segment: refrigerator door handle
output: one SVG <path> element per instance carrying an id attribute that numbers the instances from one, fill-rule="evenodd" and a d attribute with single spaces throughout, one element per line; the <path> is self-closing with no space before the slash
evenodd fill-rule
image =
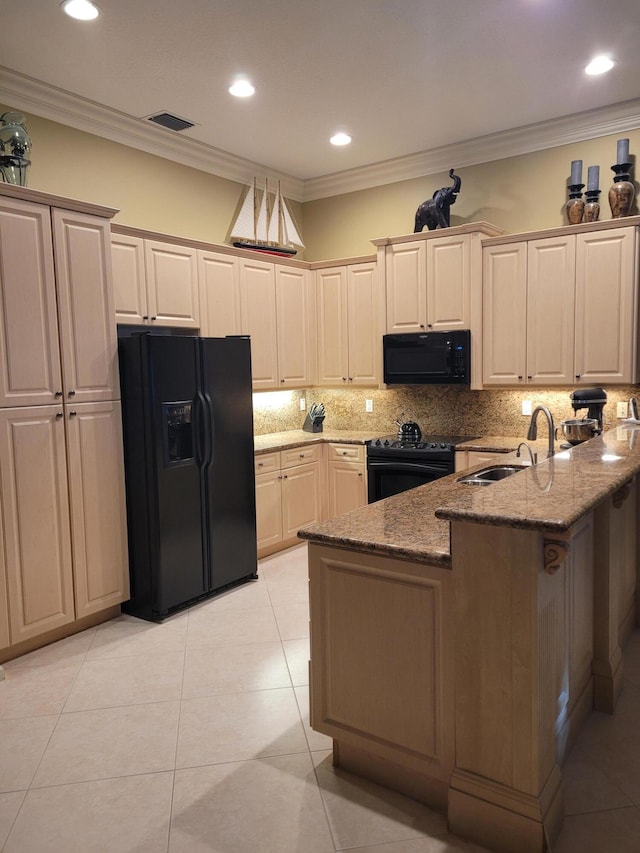
<path id="1" fill-rule="evenodd" d="M 206 458 L 204 462 L 204 467 L 209 467 L 213 461 L 213 455 L 215 443 L 215 423 L 213 403 L 209 394 L 205 391 L 203 396 L 205 407 L 206 416 L 208 417 L 209 427 L 206 431 L 207 438 L 208 438 L 206 454 Z"/>
<path id="2" fill-rule="evenodd" d="M 205 416 L 205 406 L 202 394 L 197 391 L 194 400 L 194 417 L 193 422 L 195 455 L 197 465 L 201 468 L 205 466 L 206 462 L 205 453 L 206 455 L 205 437 L 207 433 L 204 420 Z"/>

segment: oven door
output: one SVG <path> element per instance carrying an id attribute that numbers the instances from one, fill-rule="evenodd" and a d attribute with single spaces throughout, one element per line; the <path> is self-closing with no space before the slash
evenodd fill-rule
<path id="1" fill-rule="evenodd" d="M 381 460 L 369 459 L 367 463 L 368 485 L 368 502 L 371 503 L 433 481 L 454 472 L 454 460 L 420 461 L 413 462 L 394 460 Z"/>

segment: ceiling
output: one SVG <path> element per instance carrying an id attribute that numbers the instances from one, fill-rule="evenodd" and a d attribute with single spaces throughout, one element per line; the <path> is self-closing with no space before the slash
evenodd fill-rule
<path id="1" fill-rule="evenodd" d="M 336 187 L 366 186 L 475 162 L 570 141 L 572 126 L 592 135 L 640 127 L 640 6 L 637 0 L 403 0 L 140 0 L 96 0 L 103 14 L 94 22 L 75 22 L 60 11 L 59 0 L 1 0 L 0 100 L 11 106 L 87 130 L 174 158 L 184 151 L 185 161 L 239 180 L 261 172 L 289 177 L 293 197 L 306 198 L 334 193 Z M 180 134 L 152 125 L 145 117 L 163 110 L 196 123 Z M 588 78 L 582 70 L 594 53 L 608 53 L 617 63 L 608 75 Z M 253 99 L 235 99 L 227 88 L 239 73 L 249 75 L 257 89 Z M 352 145 L 338 149 L 328 143 L 335 130 L 346 130 L 353 138 Z M 505 150 L 499 141 L 512 139 L 513 145 Z M 578 114 L 573 123 L 561 118 Z"/>

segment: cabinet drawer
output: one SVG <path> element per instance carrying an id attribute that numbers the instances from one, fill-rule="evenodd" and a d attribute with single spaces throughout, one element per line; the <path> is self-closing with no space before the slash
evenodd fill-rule
<path id="1" fill-rule="evenodd" d="M 261 454 L 255 456 L 255 474 L 269 473 L 278 470 L 280 467 L 280 452 L 276 452 Z"/>
<path id="2" fill-rule="evenodd" d="M 312 446 L 303 446 L 283 451 L 281 451 L 281 468 L 287 468 L 302 464 L 319 461 L 321 457 L 321 445 L 317 444 Z"/>
<path id="3" fill-rule="evenodd" d="M 328 459 L 331 461 L 336 460 L 358 462 L 364 463 L 365 459 L 365 449 L 364 445 L 342 444 L 328 444 L 328 451 L 329 454 Z"/>

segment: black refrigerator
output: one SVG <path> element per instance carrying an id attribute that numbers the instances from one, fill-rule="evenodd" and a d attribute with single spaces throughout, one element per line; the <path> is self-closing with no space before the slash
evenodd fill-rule
<path id="1" fill-rule="evenodd" d="M 122 610 L 144 619 L 159 621 L 175 611 L 232 584 L 257 577 L 253 430 L 250 341 L 247 337 L 210 338 L 142 333 L 119 339 L 119 356 L 122 398 L 131 594 Z"/>

